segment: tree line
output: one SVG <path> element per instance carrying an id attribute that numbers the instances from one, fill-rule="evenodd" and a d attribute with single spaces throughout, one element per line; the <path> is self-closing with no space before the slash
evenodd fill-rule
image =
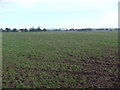
<path id="1" fill-rule="evenodd" d="M 29 29 L 25 28 L 26 29 L 18 29 L 14 28 L 14 29 L 7 28 L 3 29 L 1 27 L 0 31 L 5 32 L 45 32 L 50 30 L 45 28 L 43 29 L 39 28 L 41 27 L 35 28 L 33 27 Z M 107 31 L 120 30 L 119 28 L 101 28 L 95 29 L 89 28 L 77 29 L 71 28 L 73 29 L 63 29 L 65 30 L 59 29 L 54 29 L 49 31 L 95 31 L 93 30 L 101 31 L 106 30 Z"/>
<path id="2" fill-rule="evenodd" d="M 45 29 L 40 29 L 40 27 L 36 28 L 33 27 L 29 29 L 25 28 L 26 29 L 18 29 L 14 28 L 14 29 L 7 28 L 3 29 L 1 27 L 1 31 L 4 32 L 36 32 L 45 31 L 43 32 L 48 31 L 44 28 Z"/>

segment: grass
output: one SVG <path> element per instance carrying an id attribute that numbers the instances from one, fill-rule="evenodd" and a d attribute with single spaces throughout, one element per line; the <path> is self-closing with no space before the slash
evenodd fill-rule
<path id="1" fill-rule="evenodd" d="M 0 90 L 2 87 L 2 33 L 0 31 Z"/>
<path id="2" fill-rule="evenodd" d="M 20 33 L 18 32 L 2 33 L 2 46 L 3 62 L 2 60 L 3 66 L 2 64 L 3 72 L 3 80 L 2 82 L 3 88 L 8 88 L 12 87 L 21 88 L 40 88 L 44 87 L 49 88 L 72 87 L 82 88 L 87 87 L 114 87 L 119 83 L 117 82 L 118 76 L 118 66 L 117 68 L 118 60 L 118 32 L 116 31 L 96 31 L 86 32 L 68 31 L 70 32 L 64 31 L 57 32 L 51 31 L 47 31 L 49 32 L 26 32 Z"/>

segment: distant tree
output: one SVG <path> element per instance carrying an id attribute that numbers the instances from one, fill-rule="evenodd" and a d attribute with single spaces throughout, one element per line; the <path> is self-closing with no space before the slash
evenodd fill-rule
<path id="1" fill-rule="evenodd" d="M 40 26 L 35 30 L 38 31 L 42 31 L 40 28 Z"/>
<path id="2" fill-rule="evenodd" d="M 72 29 L 69 29 L 69 31 L 74 31 L 73 27 Z"/>
<path id="3" fill-rule="evenodd" d="M 17 29 L 15 28 L 11 31 L 13 32 L 17 32 Z"/>
<path id="4" fill-rule="evenodd" d="M 29 31 L 25 28 L 24 31 L 27 32 Z"/>
<path id="5" fill-rule="evenodd" d="M 5 28 L 6 33 L 7 32 L 11 32 L 11 29 L 9 28 Z"/>
<path id="6" fill-rule="evenodd" d="M 24 32 L 24 29 L 20 29 L 21 32 Z"/>
<path id="7" fill-rule="evenodd" d="M 86 28 L 86 31 L 92 31 L 92 29 L 90 28 Z"/>
<path id="8" fill-rule="evenodd" d="M 104 30 L 108 30 L 110 29 L 106 29 Z"/>
<path id="9" fill-rule="evenodd" d="M 77 29 L 77 31 L 82 31 L 82 29 Z"/>
<path id="10" fill-rule="evenodd" d="M 101 28 L 95 30 L 101 31 L 99 30 L 105 30 Z"/>
<path id="11" fill-rule="evenodd" d="M 47 31 L 45 28 L 42 30 L 46 32 Z"/>
<path id="12" fill-rule="evenodd" d="M 29 32 L 34 32 L 36 29 L 33 27 L 29 29 Z"/>
<path id="13" fill-rule="evenodd" d="M 65 31 L 69 31 L 67 28 Z"/>

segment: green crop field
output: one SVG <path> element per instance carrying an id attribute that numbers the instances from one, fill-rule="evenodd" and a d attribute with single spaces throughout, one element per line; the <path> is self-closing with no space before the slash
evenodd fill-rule
<path id="1" fill-rule="evenodd" d="M 2 87 L 2 32 L 0 32 L 0 90 Z"/>
<path id="2" fill-rule="evenodd" d="M 2 76 L 2 87 L 5 88 L 55 88 L 66 87 L 77 88 L 98 87 L 119 87 L 118 78 L 118 31 L 92 31 L 88 32 L 68 31 L 48 31 L 46 32 L 8 32 L 10 33 L 4 32 L 2 34 Z"/>

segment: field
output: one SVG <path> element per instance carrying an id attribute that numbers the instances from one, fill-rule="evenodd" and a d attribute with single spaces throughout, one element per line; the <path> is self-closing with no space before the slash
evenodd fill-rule
<path id="1" fill-rule="evenodd" d="M 2 87 L 2 33 L 0 31 L 0 90 Z"/>
<path id="2" fill-rule="evenodd" d="M 75 88 L 100 87 L 102 88 L 107 87 L 112 88 L 117 87 L 119 86 L 118 79 L 118 31 L 93 31 L 87 32 L 67 31 L 50 31 L 46 32 L 18 32 L 2 33 L 2 71 L 3 75 L 2 79 L 2 84 L 3 88 L 54 88 L 67 87 Z"/>

